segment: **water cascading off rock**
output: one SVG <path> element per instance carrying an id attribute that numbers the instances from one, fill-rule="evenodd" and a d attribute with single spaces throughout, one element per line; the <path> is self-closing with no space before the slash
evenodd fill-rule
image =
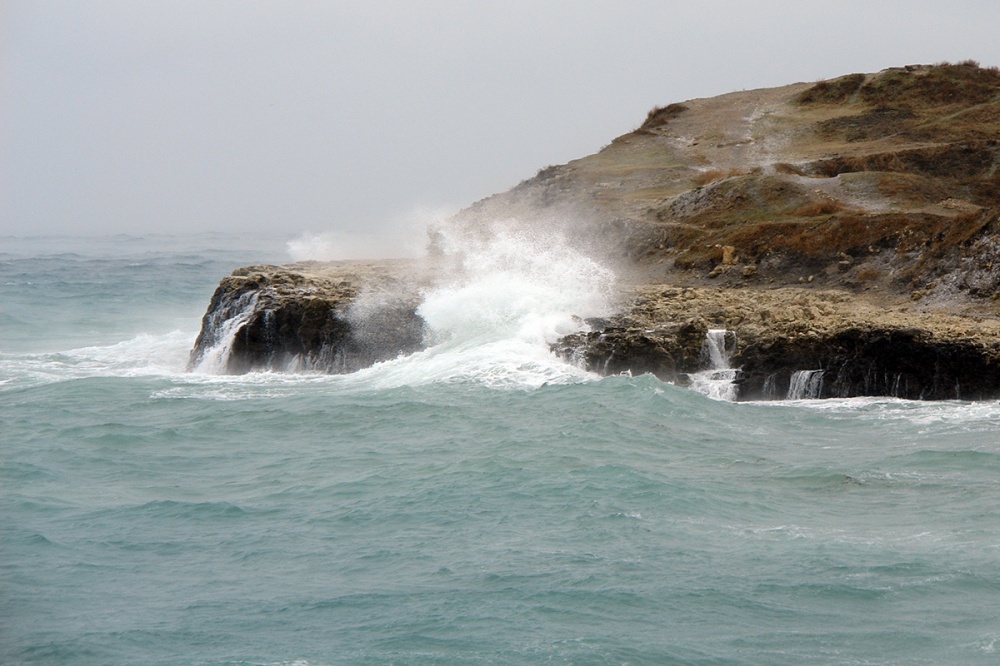
<path id="1" fill-rule="evenodd" d="M 705 369 L 690 375 L 691 388 L 713 399 L 729 401 L 735 401 L 738 394 L 737 378 L 740 370 L 731 366 L 731 359 L 737 348 L 737 339 L 735 331 L 720 329 L 708 329 L 702 348 L 702 356 Z"/>

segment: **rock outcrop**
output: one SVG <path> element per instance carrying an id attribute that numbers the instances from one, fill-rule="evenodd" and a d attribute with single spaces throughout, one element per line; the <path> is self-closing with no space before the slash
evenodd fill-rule
<path id="1" fill-rule="evenodd" d="M 553 344 L 556 354 L 601 373 L 648 372 L 679 383 L 703 366 L 702 345 L 708 329 L 731 329 L 738 342 L 733 359 L 741 398 L 878 395 L 928 399 L 1000 397 L 1000 71 L 968 63 L 893 68 L 876 74 L 854 74 L 823 82 L 736 93 L 654 108 L 641 126 L 592 155 L 543 170 L 511 190 L 472 204 L 432 234 L 430 253 L 441 252 L 441 238 L 483 238 L 499 222 L 565 230 L 566 242 L 616 268 L 622 282 L 621 311 Z M 209 363 L 227 372 L 290 367 L 343 373 L 423 346 L 423 323 L 416 311 L 420 286 L 433 278 L 387 262 L 379 265 L 250 267 L 224 279 L 211 304 L 192 357 L 192 367 Z"/>
<path id="2" fill-rule="evenodd" d="M 575 360 L 598 372 L 649 372 L 663 379 L 684 384 L 688 376 L 704 368 L 702 345 L 709 329 L 728 329 L 736 336 L 732 365 L 740 369 L 737 378 L 740 399 L 772 399 L 789 397 L 796 373 L 817 372 L 811 397 L 889 396 L 913 399 L 985 399 L 1000 396 L 1000 320 L 994 317 L 956 315 L 938 311 L 916 311 L 906 300 L 861 298 L 845 292 L 792 287 L 764 290 L 644 285 L 634 287 L 632 301 L 626 312 L 607 321 L 595 322 L 594 331 L 567 336 L 553 347 L 561 357 Z"/>
<path id="3" fill-rule="evenodd" d="M 351 372 L 423 348 L 424 321 L 417 315 L 419 276 L 407 262 L 341 262 L 330 264 L 307 262 L 285 266 L 252 266 L 239 269 L 221 281 L 213 296 L 189 360 L 189 369 L 203 368 L 233 374 L 264 370 L 298 370 L 337 373 Z"/>

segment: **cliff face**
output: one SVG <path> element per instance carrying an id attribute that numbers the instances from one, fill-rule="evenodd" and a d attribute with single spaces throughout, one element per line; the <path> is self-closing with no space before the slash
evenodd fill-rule
<path id="1" fill-rule="evenodd" d="M 1000 335 L 996 298 L 1000 281 L 1000 71 L 967 64 L 916 66 L 684 102 L 652 110 L 642 125 L 593 155 L 545 169 L 511 190 L 471 205 L 431 235 L 431 256 L 447 252 L 445 239 L 488 237 L 499 223 L 530 228 L 558 228 L 577 249 L 617 267 L 622 283 L 620 312 L 552 345 L 555 353 L 598 372 L 647 371 L 680 384 L 705 365 L 703 346 L 708 329 L 732 330 L 739 397 L 891 395 L 910 398 L 979 398 L 1000 396 Z M 343 372 L 422 347 L 423 323 L 416 314 L 418 285 L 434 280 L 384 266 L 360 270 L 318 265 L 242 269 L 221 282 L 192 355 L 192 366 L 214 365 L 227 372 L 290 367 Z M 360 293 L 380 292 L 380 299 L 360 298 Z"/>

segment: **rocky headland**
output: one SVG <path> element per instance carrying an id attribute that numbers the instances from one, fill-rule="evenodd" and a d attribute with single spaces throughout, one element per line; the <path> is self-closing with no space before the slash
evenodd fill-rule
<path id="1" fill-rule="evenodd" d="M 427 261 L 312 263 L 242 268 L 223 279 L 210 304 L 190 365 L 234 373 L 279 367 L 344 373 L 424 347 L 427 332 L 417 309 L 424 291 L 454 269 L 455 247 L 487 238 L 500 226 L 552 231 L 578 251 L 617 270 L 615 311 L 588 319 L 580 330 L 552 342 L 553 353 L 600 373 L 647 372 L 681 384 L 708 364 L 704 346 L 709 330 L 722 330 L 741 399 L 882 395 L 928 399 L 979 399 L 1000 397 L 1000 71 L 968 63 L 900 68 L 676 103 L 650 111 L 642 125 L 590 156 L 544 169 L 512 189 L 477 202 L 431 232 Z"/>

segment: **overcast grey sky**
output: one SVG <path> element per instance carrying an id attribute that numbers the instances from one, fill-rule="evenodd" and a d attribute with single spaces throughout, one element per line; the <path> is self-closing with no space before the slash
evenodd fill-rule
<path id="1" fill-rule="evenodd" d="M 273 230 L 289 233 L 379 229 L 422 210 L 459 207 L 511 186 L 545 166 L 588 154 L 639 125 L 650 107 L 676 101 L 908 64 L 977 59 L 984 65 L 1000 65 L 1000 1 L 769 0 L 751 2 L 597 1 L 252 2 L 245 0 L 99 1 L 0 0 L 0 234 L 183 232 L 201 230 Z"/>

